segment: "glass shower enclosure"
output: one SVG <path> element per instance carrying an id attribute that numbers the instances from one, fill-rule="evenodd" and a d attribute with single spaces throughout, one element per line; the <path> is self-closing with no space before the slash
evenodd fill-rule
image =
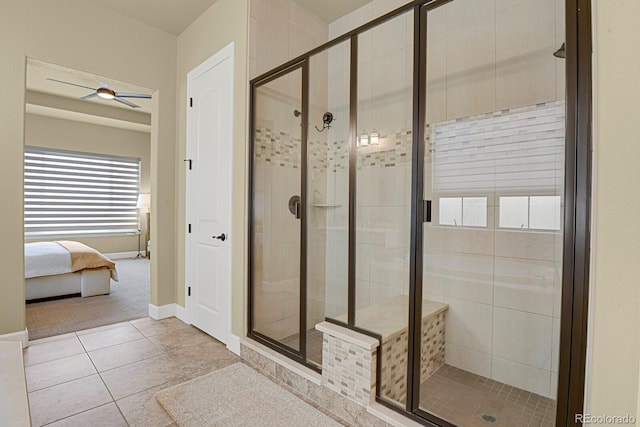
<path id="1" fill-rule="evenodd" d="M 320 372 L 322 365 L 322 336 L 314 326 L 326 320 L 379 339 L 377 401 L 444 425 L 529 425 L 555 425 L 556 418 L 564 267 L 566 130 L 565 79 L 565 2 L 558 0 L 508 2 L 455 0 L 415 2 L 392 12 L 251 81 L 250 272 L 250 337 Z"/>

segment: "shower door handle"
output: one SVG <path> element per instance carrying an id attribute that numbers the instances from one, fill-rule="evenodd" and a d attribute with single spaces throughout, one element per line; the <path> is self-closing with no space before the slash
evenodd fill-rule
<path id="1" fill-rule="evenodd" d="M 289 199 L 288 206 L 289 211 L 296 219 L 300 219 L 301 217 L 301 200 L 300 196 L 296 195 L 294 195 Z"/>

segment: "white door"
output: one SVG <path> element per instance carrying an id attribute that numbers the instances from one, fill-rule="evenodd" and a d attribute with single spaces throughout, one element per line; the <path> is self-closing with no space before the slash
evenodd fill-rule
<path id="1" fill-rule="evenodd" d="M 231 204 L 233 101 L 233 85 L 234 51 L 232 43 L 188 74 L 187 90 L 190 104 L 187 117 L 187 151 L 191 162 L 186 162 L 187 184 L 186 212 L 187 220 L 186 257 L 186 272 L 187 286 L 186 307 L 192 324 L 226 344 L 230 331 L 231 295 Z"/>

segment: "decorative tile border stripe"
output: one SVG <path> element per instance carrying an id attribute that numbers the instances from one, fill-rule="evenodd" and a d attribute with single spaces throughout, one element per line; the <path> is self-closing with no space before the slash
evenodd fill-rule
<path id="1" fill-rule="evenodd" d="M 369 168 L 382 168 L 410 164 L 411 160 L 412 130 L 402 130 L 391 133 L 381 133 L 379 138 L 380 142 L 377 146 L 358 147 L 358 169 Z M 256 161 L 265 162 L 276 167 L 281 167 L 299 169 L 301 164 L 301 140 L 285 132 L 277 131 L 267 128 L 257 128 L 254 153 Z M 329 142 L 317 140 L 310 140 L 308 147 L 309 166 L 311 170 L 322 172 L 328 171 L 336 172 L 348 169 L 349 161 L 349 146 L 346 140 Z"/>
<path id="2" fill-rule="evenodd" d="M 501 158 L 512 156 L 511 151 L 516 148 L 501 148 L 497 154 L 494 149 L 487 149 L 493 144 L 519 144 L 520 149 L 525 148 L 538 151 L 561 146 L 563 142 L 565 114 L 563 101 L 555 101 L 536 105 L 504 110 L 426 125 L 425 136 L 427 163 L 435 155 L 437 162 L 447 167 L 449 161 L 454 161 L 462 155 L 481 161 L 486 158 L 493 160 L 497 155 Z M 380 131 L 379 145 L 358 147 L 357 169 L 394 167 L 411 163 L 412 129 L 404 129 L 395 131 Z M 300 154 L 301 141 L 299 137 L 292 137 L 289 133 L 268 128 L 256 128 L 255 158 L 278 167 L 300 168 L 301 161 Z M 347 140 L 335 141 L 310 140 L 308 148 L 309 165 L 312 170 L 321 172 L 328 171 L 336 172 L 346 170 L 349 164 L 349 145 Z M 558 162 L 562 160 L 562 153 L 555 150 L 551 155 L 559 156 Z"/>

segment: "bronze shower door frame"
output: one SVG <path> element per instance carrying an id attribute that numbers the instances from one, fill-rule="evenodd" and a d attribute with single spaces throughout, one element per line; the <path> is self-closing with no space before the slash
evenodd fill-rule
<path id="1" fill-rule="evenodd" d="M 355 233 L 357 137 L 358 35 L 386 21 L 413 10 L 414 14 L 412 179 L 411 188 L 411 229 L 408 335 L 407 400 L 404 410 L 380 397 L 380 385 L 378 381 L 376 398 L 378 402 L 419 422 L 436 426 L 450 426 L 447 422 L 419 408 L 420 352 L 421 323 L 418 314 L 422 308 L 422 235 L 425 210 L 423 195 L 424 140 L 426 93 L 426 12 L 454 0 L 415 0 L 336 38 L 250 81 L 250 125 L 249 158 L 248 281 L 249 285 L 248 336 L 289 357 L 317 371 L 318 367 L 306 360 L 306 242 L 307 126 L 302 126 L 302 186 L 300 292 L 300 352 L 293 351 L 255 331 L 253 320 L 254 299 L 252 279 L 253 241 L 253 161 L 255 138 L 255 100 L 257 87 L 296 69 L 302 68 L 302 123 L 308 123 L 309 82 L 309 58 L 345 41 L 350 41 L 349 208 L 348 253 L 348 314 L 346 323 L 329 318 L 325 320 L 380 339 L 380 334 L 356 327 Z M 591 5 L 589 0 L 566 0 L 566 111 L 563 273 L 559 371 L 556 422 L 556 426 L 579 426 L 573 415 L 583 413 L 584 397 L 589 278 L 591 188 L 592 52 Z M 381 360 L 378 356 L 377 369 L 379 378 Z"/>

